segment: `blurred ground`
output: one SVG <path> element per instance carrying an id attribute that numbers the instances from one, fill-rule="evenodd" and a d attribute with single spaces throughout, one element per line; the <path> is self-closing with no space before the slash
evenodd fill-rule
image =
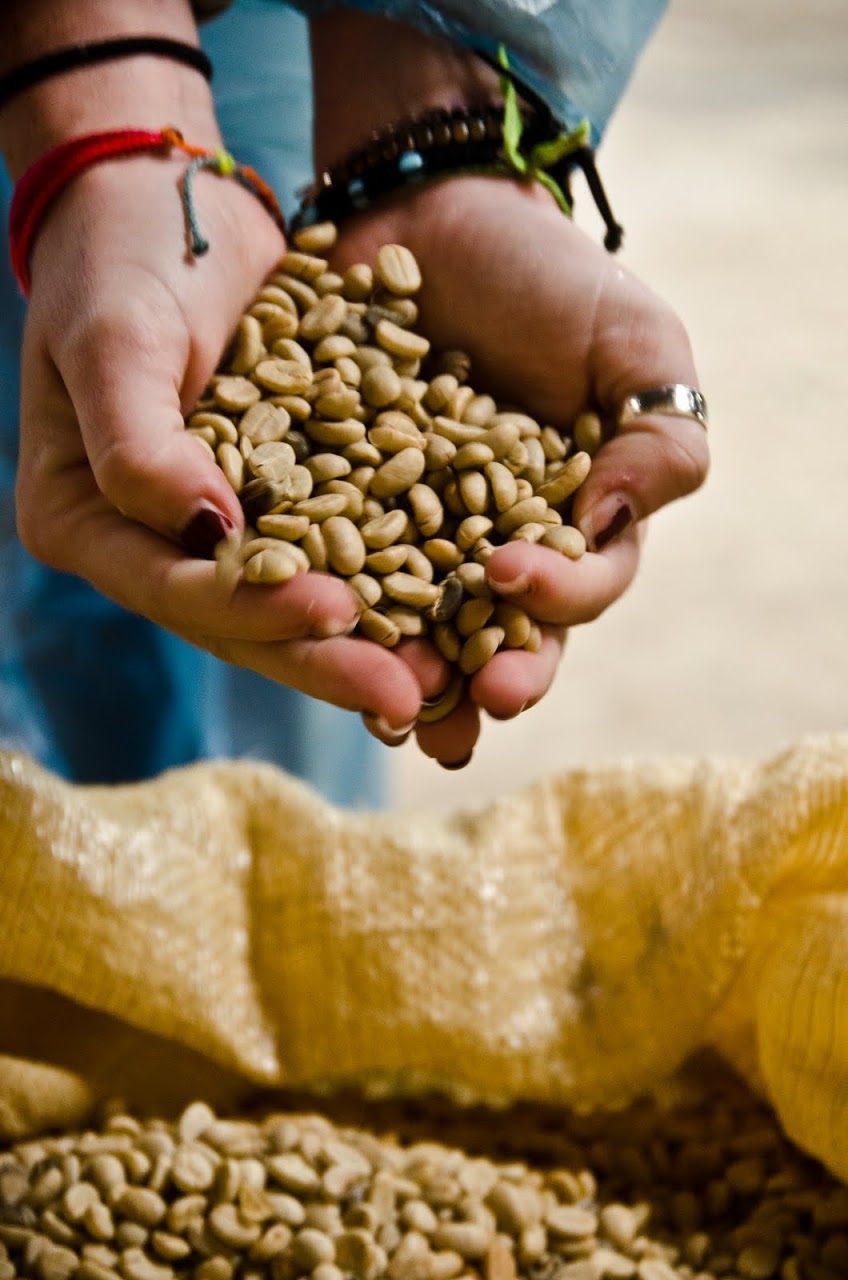
<path id="1" fill-rule="evenodd" d="M 671 10 L 645 57 L 602 147 L 602 174 L 627 234 L 625 261 L 674 304 L 689 327 L 711 413 L 714 466 L 705 490 L 654 518 L 639 576 L 629 594 L 598 622 L 572 633 L 556 685 L 543 703 L 511 724 L 487 723 L 472 764 L 462 774 L 446 774 L 409 744 L 393 754 L 398 805 L 446 808 L 479 804 L 542 773 L 612 758 L 670 754 L 765 755 L 807 732 L 848 728 L 848 138 L 848 6 L 841 0 L 757 0 L 672 0 Z"/>

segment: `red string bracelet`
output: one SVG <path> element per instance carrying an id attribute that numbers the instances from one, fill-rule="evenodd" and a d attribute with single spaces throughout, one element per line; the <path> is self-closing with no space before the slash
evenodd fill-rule
<path id="1" fill-rule="evenodd" d="M 29 260 L 37 231 L 53 202 L 77 175 L 101 161 L 147 151 L 161 152 L 165 156 L 174 148 L 191 157 L 191 162 L 179 185 L 193 256 L 201 256 L 210 248 L 197 225 L 191 182 L 198 169 L 206 168 L 226 177 L 232 177 L 258 197 L 281 229 L 285 230 L 284 217 L 273 191 L 251 167 L 239 165 L 224 149 L 211 150 L 187 144 L 178 130 L 170 127 L 155 131 L 128 128 L 81 136 L 51 148 L 30 166 L 16 185 L 10 209 L 9 240 L 12 266 L 22 292 L 26 297 L 30 289 Z"/>

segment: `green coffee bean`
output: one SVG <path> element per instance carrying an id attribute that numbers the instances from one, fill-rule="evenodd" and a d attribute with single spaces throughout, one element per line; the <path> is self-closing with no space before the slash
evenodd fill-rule
<path id="1" fill-rule="evenodd" d="M 312 280 L 312 286 L 316 292 L 320 297 L 327 293 L 339 293 L 343 284 L 343 278 L 335 272 L 328 271 Z"/>
<path id="2" fill-rule="evenodd" d="M 364 439 L 366 432 L 364 424 L 353 418 L 349 418 L 337 421 L 329 421 L 323 422 L 313 418 L 306 422 L 306 431 L 313 441 L 319 445 L 339 447 L 347 446 Z"/>
<path id="3" fill-rule="evenodd" d="M 300 229 L 294 233 L 294 242 L 298 249 L 306 253 L 314 253 L 318 254 L 326 252 L 335 245 L 337 238 L 337 228 L 332 222 L 324 222 Z"/>
<path id="4" fill-rule="evenodd" d="M 319 302 L 319 298 L 316 292 L 305 282 L 287 272 L 276 272 L 272 277 L 272 285 L 277 287 L 290 297 L 295 304 L 302 320 Z M 267 285 L 264 291 L 267 296 Z"/>
<path id="5" fill-rule="evenodd" d="M 473 598 L 466 601 L 460 608 L 454 620 L 454 626 L 461 637 L 467 638 L 486 625 L 492 617 L 495 610 L 495 604 L 493 600 L 481 598 Z"/>
<path id="6" fill-rule="evenodd" d="M 583 534 L 574 527 L 564 525 L 548 527 L 541 540 L 542 545 L 558 551 L 572 559 L 578 559 L 583 555 L 586 549 L 586 543 Z"/>
<path id="7" fill-rule="evenodd" d="M 312 282 L 326 271 L 329 263 L 323 258 L 301 251 L 288 251 L 284 256 L 279 265 L 283 271 L 308 282 Z"/>
<path id="8" fill-rule="evenodd" d="M 357 486 L 342 479 L 335 479 L 323 483 L 319 488 L 318 496 L 325 494 L 339 494 L 343 496 L 345 501 L 344 507 L 340 509 L 339 514 L 346 515 L 356 523 L 362 518 L 364 510 L 364 498 L 362 492 Z"/>
<path id="9" fill-rule="evenodd" d="M 457 472 L 472 468 L 476 469 L 484 467 L 488 463 L 494 461 L 494 452 L 485 440 L 477 440 L 465 444 L 458 448 L 457 452 L 452 461 L 453 470 Z"/>
<path id="10" fill-rule="evenodd" d="M 310 523 L 322 523 L 330 517 L 341 515 L 347 506 L 347 500 L 344 494 L 327 493 L 319 496 L 312 496 L 295 504 L 292 509 L 292 515 L 297 516 L 305 516 Z"/>
<path id="11" fill-rule="evenodd" d="M 278 482 L 283 482 L 288 479 L 296 462 L 295 453 L 291 446 L 283 440 L 254 445 L 247 460 L 248 469 L 255 478 Z"/>
<path id="12" fill-rule="evenodd" d="M 375 329 L 375 336 L 378 344 L 392 355 L 407 359 L 423 358 L 429 352 L 430 344 L 428 340 L 421 335 L 413 333 L 388 319 L 379 319 Z"/>
<path id="13" fill-rule="evenodd" d="M 404 606 L 398 604 L 387 608 L 385 614 L 386 618 L 396 626 L 402 636 L 413 637 L 424 635 L 426 628 L 426 623 L 424 615 L 418 607 Z"/>
<path id="14" fill-rule="evenodd" d="M 383 589 L 386 594 L 399 603 L 410 605 L 423 609 L 432 606 L 438 598 L 439 590 L 434 584 L 412 574 L 398 571 L 386 575 L 383 579 Z"/>
<path id="15" fill-rule="evenodd" d="M 358 626 L 364 636 L 386 647 L 394 647 L 400 641 L 401 635 L 398 625 L 384 614 L 372 609 L 366 609 L 360 616 Z"/>
<path id="16" fill-rule="evenodd" d="M 362 376 L 362 395 L 369 405 L 378 409 L 384 408 L 398 400 L 402 391 L 401 380 L 393 368 L 377 364 L 368 369 Z"/>
<path id="17" fill-rule="evenodd" d="M 253 584 L 278 585 L 289 581 L 299 570 L 297 561 L 282 543 L 278 549 L 267 549 L 261 550 L 247 560 L 244 567 L 244 576 L 246 581 Z"/>
<path id="18" fill-rule="evenodd" d="M 405 564 L 409 548 L 405 545 L 394 544 L 384 549 L 372 552 L 366 556 L 365 567 L 370 572 L 382 576 L 397 571 Z"/>
<path id="19" fill-rule="evenodd" d="M 490 506 L 490 491 L 485 475 L 479 470 L 466 470 L 459 473 L 456 483 L 461 506 L 457 514 L 461 514 L 463 510 L 473 515 L 483 515 Z"/>
<path id="20" fill-rule="evenodd" d="M 548 527 L 546 524 L 539 522 L 529 522 L 522 525 L 508 536 L 510 541 L 522 541 L 530 543 L 538 543 L 544 536 Z"/>
<path id="21" fill-rule="evenodd" d="M 376 273 L 382 285 L 393 294 L 402 297 L 407 297 L 420 289 L 422 281 L 417 261 L 409 250 L 402 245 L 386 244 L 379 249 L 376 260 Z"/>
<path id="22" fill-rule="evenodd" d="M 223 414 L 210 411 L 198 411 L 191 415 L 188 423 L 190 430 L 206 432 L 203 437 L 214 446 L 219 442 L 225 442 L 234 445 L 238 442 L 239 432 L 231 419 Z"/>
<path id="23" fill-rule="evenodd" d="M 566 463 L 563 469 L 555 478 L 540 485 L 536 492 L 552 507 L 558 507 L 572 495 L 588 476 L 591 465 L 591 459 L 588 452 L 582 451 L 573 455 Z"/>
<path id="24" fill-rule="evenodd" d="M 235 375 L 220 377 L 215 380 L 212 389 L 213 398 L 218 405 L 225 409 L 235 412 L 243 411 L 259 401 L 261 392 L 254 382 L 243 376 Z"/>
<path id="25" fill-rule="evenodd" d="M 462 415 L 462 421 L 473 425 L 486 426 L 497 411 L 496 401 L 489 395 L 473 395 L 466 406 Z"/>
<path id="26" fill-rule="evenodd" d="M 336 572 L 348 577 L 362 571 L 365 561 L 366 550 L 363 538 L 358 528 L 349 518 L 335 514 L 323 522 L 322 531 L 326 548 L 328 565 Z"/>
<path id="27" fill-rule="evenodd" d="M 312 385 L 312 372 L 296 361 L 275 356 L 260 361 L 253 372 L 253 377 L 259 385 L 253 388 L 258 392 L 260 387 L 276 394 L 300 395 Z"/>
<path id="28" fill-rule="evenodd" d="M 245 480 L 245 471 L 244 460 L 235 445 L 224 442 L 218 446 L 215 457 L 225 476 L 235 493 L 239 493 L 244 486 Z"/>
<path id="29" fill-rule="evenodd" d="M 603 441 L 603 428 L 600 418 L 596 413 L 585 412 L 577 418 L 572 432 L 576 449 L 584 451 L 592 457 L 596 453 Z"/>

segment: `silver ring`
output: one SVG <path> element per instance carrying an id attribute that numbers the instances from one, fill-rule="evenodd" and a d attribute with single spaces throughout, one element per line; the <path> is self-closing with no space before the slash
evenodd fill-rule
<path id="1" fill-rule="evenodd" d="M 656 414 L 688 418 L 694 420 L 706 431 L 708 427 L 707 408 L 705 399 L 698 390 L 685 384 L 667 384 L 629 395 L 623 401 L 618 414 L 618 426 L 626 425 L 647 414 Z"/>

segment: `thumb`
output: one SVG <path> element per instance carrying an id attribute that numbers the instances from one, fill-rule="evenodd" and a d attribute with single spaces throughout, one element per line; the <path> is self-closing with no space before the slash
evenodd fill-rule
<path id="1" fill-rule="evenodd" d="M 232 529 L 244 527 L 239 501 L 208 449 L 185 429 L 180 394 L 189 359 L 190 339 L 185 330 L 158 319 L 155 325 L 139 323 L 138 316 L 102 314 L 86 326 L 85 333 L 62 353 L 59 371 L 75 412 L 88 461 L 100 491 L 122 513 L 173 540 L 182 540 L 193 554 L 210 555 L 216 542 Z"/>
<path id="2" fill-rule="evenodd" d="M 599 550 L 631 524 L 699 487 L 708 472 L 709 454 L 705 427 L 695 419 L 676 415 L 673 411 L 639 412 L 619 422 L 620 409 L 629 395 L 676 384 L 697 389 L 697 378 L 688 337 L 676 314 L 635 281 L 620 275 L 624 297 L 619 296 L 607 332 L 596 346 L 597 362 L 593 377 L 595 396 L 607 420 L 617 424 L 614 435 L 597 452 L 589 475 L 575 498 L 574 521 L 585 536 L 590 550 Z"/>
<path id="3" fill-rule="evenodd" d="M 589 474 L 575 500 L 573 520 L 585 537 L 589 550 L 599 551 L 614 537 L 663 506 L 695 490 L 704 480 L 709 465 L 705 429 L 694 420 L 651 414 L 639 418 L 638 423 L 620 426 L 615 436 L 599 450 Z"/>

